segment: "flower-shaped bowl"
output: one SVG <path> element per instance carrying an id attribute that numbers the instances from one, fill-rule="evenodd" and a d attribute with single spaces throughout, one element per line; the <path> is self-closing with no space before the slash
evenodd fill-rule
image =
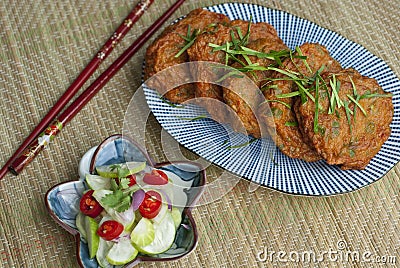
<path id="1" fill-rule="evenodd" d="M 75 237 L 77 260 L 81 267 L 99 267 L 96 258 L 90 259 L 87 245 L 78 230 L 75 224 L 75 220 L 76 216 L 79 211 L 79 201 L 84 191 L 88 189 L 85 180 L 86 173 L 92 173 L 96 166 L 107 165 L 126 162 L 137 161 L 146 161 L 148 166 L 168 171 L 174 173 L 180 180 L 174 180 L 174 190 L 182 192 L 186 199 L 185 205 L 182 209 L 182 222 L 177 230 L 175 240 L 171 248 L 167 252 L 152 256 L 139 254 L 134 260 L 122 267 L 132 267 L 142 261 L 160 262 L 179 259 L 194 250 L 196 246 L 198 237 L 196 225 L 191 213 L 191 210 L 201 196 L 206 179 L 205 173 L 202 167 L 197 164 L 185 161 L 179 162 L 173 162 L 155 163 L 143 148 L 136 142 L 119 134 L 116 134 L 104 140 L 99 146 L 92 148 L 85 153 L 79 164 L 79 180 L 66 182 L 56 185 L 49 189 L 45 197 L 45 202 L 51 217 L 63 228 Z"/>

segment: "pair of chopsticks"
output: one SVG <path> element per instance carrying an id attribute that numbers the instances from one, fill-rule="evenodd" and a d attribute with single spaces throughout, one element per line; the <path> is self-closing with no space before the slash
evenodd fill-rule
<path id="1" fill-rule="evenodd" d="M 110 54 L 113 49 L 122 39 L 131 28 L 134 23 L 139 19 L 148 7 L 152 4 L 154 0 L 142 0 L 132 11 L 86 67 L 46 115 L 9 159 L 0 171 L 0 180 L 10 171 L 17 176 L 40 152 L 61 130 L 100 90 L 131 58 L 150 38 L 175 11 L 180 7 L 184 0 L 178 0 L 159 18 L 120 56 L 80 95 L 60 114 L 59 114 L 64 107 L 77 93 L 83 85 L 97 69 L 104 59 Z"/>

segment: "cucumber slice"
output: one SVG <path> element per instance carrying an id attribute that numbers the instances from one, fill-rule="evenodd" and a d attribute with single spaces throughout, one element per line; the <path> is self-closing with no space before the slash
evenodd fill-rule
<path id="1" fill-rule="evenodd" d="M 88 216 L 85 216 L 85 226 L 87 245 L 88 243 L 89 254 L 90 258 L 94 258 L 98 249 L 99 245 L 99 237 L 97 233 L 98 225 L 98 223 L 92 218 Z"/>
<path id="2" fill-rule="evenodd" d="M 151 221 L 157 224 L 160 224 L 163 220 L 166 215 L 169 211 L 168 209 L 168 205 L 164 203 L 162 205 L 161 203 L 161 208 L 159 212 L 156 216 L 157 217 L 152 218 Z"/>
<path id="3" fill-rule="evenodd" d="M 141 219 L 143 218 L 140 213 L 139 210 L 136 210 L 135 213 L 135 220 L 134 225 L 136 226 Z"/>
<path id="4" fill-rule="evenodd" d="M 138 252 L 138 251 L 131 243 L 130 239 L 128 238 L 122 238 L 117 242 L 119 243 L 114 243 L 114 244 L 107 254 L 106 258 L 109 263 L 113 265 L 122 265 L 127 263 L 131 261 L 137 256 Z"/>
<path id="5" fill-rule="evenodd" d="M 98 175 L 86 174 L 86 181 L 89 187 L 94 190 L 99 190 L 104 189 L 109 190 L 111 187 L 111 179 L 109 178 L 105 178 Z"/>
<path id="6" fill-rule="evenodd" d="M 146 218 L 142 218 L 133 230 L 131 234 L 131 240 L 134 245 L 138 247 L 143 247 L 149 245 L 154 240 L 155 236 L 155 230 L 150 220 Z"/>
<path id="7" fill-rule="evenodd" d="M 127 163 L 123 163 L 122 166 L 123 169 L 128 169 L 130 173 L 128 175 L 137 173 L 145 169 L 146 167 L 146 162 L 125 162 Z"/>
<path id="8" fill-rule="evenodd" d="M 171 216 L 172 216 L 174 223 L 176 231 L 181 223 L 182 219 L 182 214 L 180 210 L 175 207 L 173 207 L 171 212 Z"/>
<path id="9" fill-rule="evenodd" d="M 176 233 L 174 222 L 170 212 L 167 212 L 162 222 L 158 224 L 154 223 L 153 226 L 155 230 L 155 237 L 153 241 L 148 246 L 140 247 L 136 246 L 139 252 L 146 254 L 153 255 L 162 253 L 168 250 L 174 242 Z"/>
<path id="10" fill-rule="evenodd" d="M 97 172 L 101 177 L 110 178 L 126 177 L 128 175 L 137 173 L 145 169 L 146 167 L 146 162 L 128 162 L 126 163 L 118 164 L 95 167 Z"/>
<path id="11" fill-rule="evenodd" d="M 115 209 L 113 214 L 110 214 L 114 220 L 118 221 L 119 222 L 124 226 L 124 230 L 130 232 L 134 226 L 135 222 L 135 212 L 132 210 L 134 209 L 129 208 L 129 209 L 123 212 L 116 212 Z"/>
<path id="12" fill-rule="evenodd" d="M 82 239 L 86 241 L 86 237 L 85 220 L 85 215 L 83 213 L 79 212 L 78 213 L 76 217 L 76 221 L 75 223 L 78 230 L 81 236 Z"/>
<path id="13" fill-rule="evenodd" d="M 106 256 L 114 244 L 113 242 L 104 240 L 105 239 L 100 238 L 99 242 L 99 246 L 98 249 L 96 253 L 96 259 L 99 265 L 104 268 L 110 268 L 113 266 L 107 261 Z"/>

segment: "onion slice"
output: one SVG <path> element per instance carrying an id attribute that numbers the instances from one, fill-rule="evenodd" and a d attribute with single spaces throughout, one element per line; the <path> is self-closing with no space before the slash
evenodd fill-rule
<path id="1" fill-rule="evenodd" d="M 157 189 L 157 191 L 161 192 L 165 198 L 168 205 L 168 208 L 171 212 L 172 210 L 172 202 L 170 198 L 167 193 L 163 190 L 161 189 Z"/>
<path id="2" fill-rule="evenodd" d="M 185 228 L 186 230 L 190 230 L 192 228 L 187 224 L 181 223 L 181 226 Z"/>
<path id="3" fill-rule="evenodd" d="M 135 211 L 137 210 L 143 201 L 145 197 L 145 191 L 142 189 L 140 189 L 135 192 L 134 193 L 132 197 L 132 201 L 131 208 Z"/>
<path id="4" fill-rule="evenodd" d="M 124 233 L 119 236 L 109 241 L 116 243 L 118 243 L 121 238 L 125 238 L 130 239 L 130 234 L 124 234 Z"/>

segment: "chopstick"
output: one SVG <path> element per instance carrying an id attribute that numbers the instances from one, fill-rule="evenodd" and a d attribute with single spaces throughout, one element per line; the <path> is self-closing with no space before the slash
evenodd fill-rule
<path id="1" fill-rule="evenodd" d="M 18 175 L 26 165 L 28 165 L 39 153 L 61 130 L 96 94 L 130 59 L 162 25 L 182 4 L 186 0 L 178 0 L 158 19 L 120 56 L 80 95 L 73 101 L 69 107 L 65 110 L 55 119 L 55 113 L 49 113 L 42 121 L 48 122 L 44 131 L 42 125 L 46 126 L 46 124 L 40 124 L 40 129 L 38 132 L 39 126 L 35 128 L 36 135 L 29 135 L 30 142 L 25 142 L 21 145 L 29 144 L 24 147 L 19 147 L 15 153 L 1 170 L 0 173 L 0 181 L 9 169 L 13 174 Z M 64 107 L 53 108 L 56 110 L 60 110 Z M 53 119 L 53 123 L 49 124 Z"/>
<path id="2" fill-rule="evenodd" d="M 14 162 L 19 156 L 37 137 L 44 129 L 67 104 L 77 93 L 83 85 L 98 68 L 101 63 L 106 59 L 113 49 L 122 39 L 131 28 L 135 22 L 139 19 L 148 7 L 152 4 L 154 0 L 141 0 L 124 20 L 114 33 L 106 42 L 80 74 L 54 105 L 30 134 L 29 135 L 9 159 L 0 171 L 0 181 L 8 171 L 8 166 Z"/>
<path id="3" fill-rule="evenodd" d="M 135 22 L 140 18 L 148 7 L 152 4 L 154 0 L 141 0 L 128 15 L 110 38 L 106 42 L 102 47 L 69 87 L 58 100 L 34 129 L 9 159 L 0 171 L 0 180 L 4 177 L 8 170 L 8 166 L 14 162 L 19 156 L 37 137 L 54 119 L 68 103 L 77 93 L 84 84 L 98 68 L 102 62 L 106 59 L 115 47 L 132 27 Z"/>

